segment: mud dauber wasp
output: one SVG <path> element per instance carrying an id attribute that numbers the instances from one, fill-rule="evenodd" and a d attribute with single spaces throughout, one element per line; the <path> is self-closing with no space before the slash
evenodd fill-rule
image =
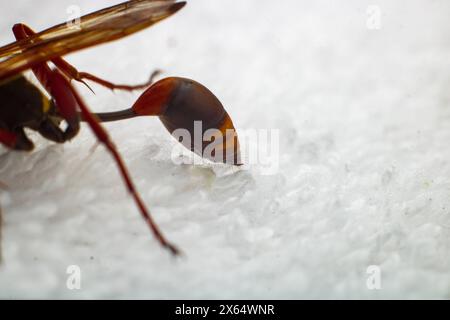
<path id="1" fill-rule="evenodd" d="M 77 28 L 70 28 L 66 22 L 37 33 L 25 24 L 14 24 L 13 31 L 17 41 L 0 48 L 0 143 L 13 150 L 22 151 L 31 151 L 34 146 L 32 141 L 26 136 L 24 128 L 35 130 L 45 138 L 58 143 L 64 143 L 75 137 L 79 131 L 81 121 L 86 122 L 101 144 L 105 146 L 115 161 L 126 186 L 133 198 L 142 216 L 161 245 L 177 255 L 180 251 L 163 236 L 135 187 L 122 158 L 101 122 L 122 120 L 140 116 L 158 116 L 165 126 L 171 133 L 181 128 L 193 133 L 195 121 L 203 121 L 203 131 L 214 129 L 224 133 L 235 130 L 231 119 L 218 99 L 206 87 L 190 79 L 171 77 L 153 83 L 155 73 L 147 83 L 133 86 L 115 84 L 88 73 L 80 72 L 61 57 L 66 54 L 124 37 L 144 29 L 170 16 L 182 8 L 186 3 L 173 0 L 136 0 L 122 3 L 81 17 Z M 85 81 L 90 81 L 112 90 L 116 89 L 129 91 L 147 88 L 130 109 L 117 112 L 96 114 L 92 113 L 72 84 L 72 79 L 87 85 Z M 214 142 L 224 151 L 219 157 L 213 153 L 206 158 L 218 162 L 227 162 L 236 165 L 240 165 L 239 145 L 237 135 L 224 134 L 223 140 Z M 50 98 L 22 74 L 29 68 L 48 94 Z M 190 150 L 205 156 L 202 152 L 206 144 L 197 149 L 189 142 Z M 62 122 L 66 123 L 66 129 L 61 129 Z"/>

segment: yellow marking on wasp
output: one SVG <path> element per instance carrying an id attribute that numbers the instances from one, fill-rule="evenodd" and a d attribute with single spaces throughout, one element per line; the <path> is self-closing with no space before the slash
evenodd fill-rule
<path id="1" fill-rule="evenodd" d="M 48 113 L 50 109 L 51 106 L 50 101 L 43 93 L 42 98 L 42 108 L 44 113 Z"/>

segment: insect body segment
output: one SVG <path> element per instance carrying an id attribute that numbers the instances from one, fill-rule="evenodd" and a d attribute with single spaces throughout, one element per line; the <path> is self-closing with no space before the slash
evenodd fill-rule
<path id="1" fill-rule="evenodd" d="M 235 165 L 241 165 L 239 143 L 232 120 L 217 97 L 208 89 L 196 81 L 184 78 L 171 77 L 160 80 L 145 91 L 130 109 L 117 112 L 96 114 L 100 121 L 106 122 L 127 119 L 142 116 L 157 116 L 169 132 L 178 138 L 178 134 L 182 134 L 181 129 L 186 131 L 188 138 L 180 141 L 185 147 L 203 157 L 215 162 L 222 162 Z M 215 136 L 208 139 L 208 132 Z"/>
<path id="2" fill-rule="evenodd" d="M 76 136 L 80 128 L 80 121 L 86 122 L 98 140 L 109 152 L 116 164 L 120 174 L 141 215 L 160 244 L 174 254 L 178 254 L 179 250 L 165 238 L 150 214 L 135 186 L 120 154 L 101 122 L 121 120 L 141 116 L 158 116 L 164 125 L 172 134 L 181 129 L 196 137 L 195 122 L 201 122 L 203 127 L 200 131 L 202 135 L 211 129 L 223 134 L 224 138 L 215 137 L 214 142 L 216 148 L 206 156 L 203 152 L 209 147 L 205 143 L 190 139 L 180 141 L 189 149 L 214 161 L 221 162 L 228 162 L 231 153 L 231 164 L 240 164 L 238 140 L 230 117 L 214 94 L 201 84 L 189 79 L 172 77 L 161 80 L 151 85 L 158 72 L 153 73 L 148 82 L 137 85 L 118 85 L 86 72 L 80 72 L 61 57 L 65 54 L 102 43 L 118 39 L 148 27 L 173 14 L 186 4 L 175 0 L 132 0 L 85 16 L 80 18 L 80 28 L 75 30 L 68 28 L 66 24 L 61 24 L 36 34 L 32 29 L 23 24 L 17 24 L 12 28 L 17 41 L 0 49 L 0 98 L 0 143 L 13 150 L 29 151 L 33 149 L 33 143 L 25 134 L 24 128 L 28 128 L 36 131 L 49 140 L 60 143 L 70 140 Z M 72 84 L 72 80 L 81 82 L 90 81 L 112 90 L 123 90 L 130 91 L 149 87 L 130 109 L 114 113 L 93 114 Z M 25 78 L 21 73 L 27 69 L 31 70 L 50 98 Z M 60 126 L 63 121 L 68 125 L 63 130 Z M 49 61 L 55 66 L 54 70 L 48 65 Z M 226 158 L 221 155 L 225 150 Z"/>
<path id="3" fill-rule="evenodd" d="M 24 132 L 24 128 L 29 128 L 37 131 L 46 138 L 56 142 L 64 142 L 63 134 L 59 127 L 61 119 L 56 113 L 56 109 L 53 100 L 48 99 L 39 89 L 27 80 L 24 76 L 20 75 L 1 85 L 0 86 L 0 98 L 2 102 L 2 106 L 0 109 L 0 142 L 15 150 L 28 151 L 32 150 L 34 146 L 31 140 L 27 138 Z"/>

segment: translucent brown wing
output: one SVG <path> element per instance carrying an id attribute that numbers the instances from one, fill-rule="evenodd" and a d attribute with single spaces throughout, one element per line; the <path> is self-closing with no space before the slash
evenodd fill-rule
<path id="1" fill-rule="evenodd" d="M 72 28 L 66 23 L 52 27 L 24 40 L 15 42 L 0 48 L 0 81 L 8 78 L 26 70 L 38 64 L 69 53 L 99 44 L 113 41 L 144 29 L 172 15 L 184 6 L 186 2 L 176 2 L 176 0 L 136 0 L 125 2 L 81 17 L 79 28 Z"/>

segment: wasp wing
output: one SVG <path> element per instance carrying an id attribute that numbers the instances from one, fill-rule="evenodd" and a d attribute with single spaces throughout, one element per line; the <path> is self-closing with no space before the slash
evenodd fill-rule
<path id="1" fill-rule="evenodd" d="M 35 65 L 72 52 L 100 44 L 116 40 L 144 29 L 172 15 L 184 6 L 186 2 L 176 2 L 176 0 L 134 0 L 110 7 L 87 15 L 80 18 L 79 24 L 71 25 L 64 23 L 50 28 L 25 39 L 0 48 L 0 58 L 6 58 L 0 64 L 0 81 L 31 68 Z"/>

